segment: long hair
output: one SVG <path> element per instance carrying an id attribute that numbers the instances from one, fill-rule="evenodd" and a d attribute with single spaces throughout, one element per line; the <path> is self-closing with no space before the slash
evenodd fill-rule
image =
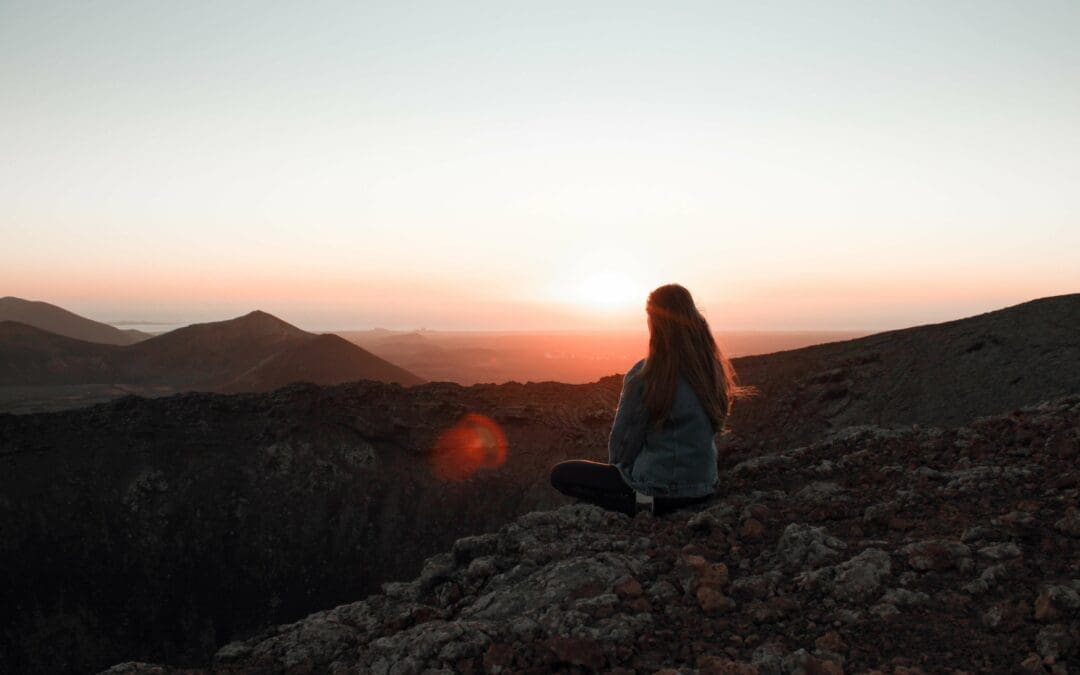
<path id="1" fill-rule="evenodd" d="M 679 284 L 668 284 L 657 288 L 649 295 L 646 306 L 650 333 L 648 357 L 641 374 L 644 382 L 643 396 L 650 423 L 658 427 L 664 423 L 673 403 L 679 374 L 683 376 L 697 396 L 715 431 L 722 430 L 735 398 L 740 392 L 734 369 L 717 345 L 706 319 L 697 308 L 689 291 Z"/>

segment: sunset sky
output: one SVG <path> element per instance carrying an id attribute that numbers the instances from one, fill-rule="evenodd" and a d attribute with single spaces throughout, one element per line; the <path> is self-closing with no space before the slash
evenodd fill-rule
<path id="1" fill-rule="evenodd" d="M 306 328 L 617 328 L 643 326 L 644 295 L 654 286 L 674 280 L 691 288 L 715 329 L 886 329 L 967 316 L 1042 296 L 1080 291 L 1080 13 L 1079 2 L 551 2 L 221 2 L 34 2 L 0 2 L 0 294 L 52 302 L 97 319 L 180 322 L 223 319 L 260 307 Z"/>

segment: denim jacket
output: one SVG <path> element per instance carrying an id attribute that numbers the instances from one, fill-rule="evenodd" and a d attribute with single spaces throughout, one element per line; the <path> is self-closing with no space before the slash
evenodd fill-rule
<path id="1" fill-rule="evenodd" d="M 649 428 L 647 411 L 643 401 L 643 382 L 639 374 L 645 363 L 643 358 L 635 364 L 625 376 L 615 419 L 609 436 L 608 461 L 618 469 L 625 482 L 639 492 L 656 497 L 697 497 L 712 493 L 717 483 L 717 453 L 712 425 L 696 395 L 684 377 L 679 376 L 671 411 L 661 429 Z"/>

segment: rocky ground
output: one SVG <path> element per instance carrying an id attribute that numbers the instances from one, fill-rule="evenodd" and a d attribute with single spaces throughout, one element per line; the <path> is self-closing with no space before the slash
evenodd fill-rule
<path id="1" fill-rule="evenodd" d="M 728 456 L 721 493 L 704 508 L 631 518 L 582 503 L 529 513 L 494 532 L 458 539 L 449 550 L 429 558 L 413 581 L 384 584 L 382 592 L 224 646 L 212 661 L 216 672 L 530 673 L 567 672 L 652 673 L 850 673 L 1067 672 L 1080 666 L 1080 396 L 1073 396 L 951 429 L 852 427 L 812 445 L 763 455 Z M 129 662 L 110 669 L 111 673 L 167 672 L 169 668 Z"/>

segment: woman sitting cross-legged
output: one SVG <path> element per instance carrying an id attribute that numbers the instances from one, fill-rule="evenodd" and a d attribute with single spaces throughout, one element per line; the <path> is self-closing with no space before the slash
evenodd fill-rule
<path id="1" fill-rule="evenodd" d="M 577 459 L 560 462 L 551 469 L 551 483 L 559 492 L 632 515 L 643 508 L 659 514 L 707 499 L 713 494 L 717 480 L 717 453 L 714 436 L 722 430 L 738 388 L 732 366 L 718 348 L 705 318 L 698 310 L 689 291 L 680 285 L 670 284 L 655 289 L 649 296 L 646 306 L 650 335 L 648 357 L 637 362 L 626 374 L 608 444 L 608 463 Z"/>

